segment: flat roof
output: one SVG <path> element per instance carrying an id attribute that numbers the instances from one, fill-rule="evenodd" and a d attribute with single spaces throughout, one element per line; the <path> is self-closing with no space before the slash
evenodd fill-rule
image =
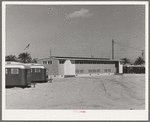
<path id="1" fill-rule="evenodd" d="M 47 68 L 43 65 L 39 64 L 28 63 L 23 65 L 27 65 L 31 67 L 32 68 L 38 68 L 45 69 Z"/>
<path id="2" fill-rule="evenodd" d="M 131 67 L 145 67 L 145 65 L 124 65 L 122 66 Z"/>
<path id="3" fill-rule="evenodd" d="M 30 66 L 25 65 L 21 64 L 5 64 L 5 68 L 14 68 L 27 69 L 31 69 Z"/>
<path id="4" fill-rule="evenodd" d="M 50 59 L 55 59 L 62 60 L 60 59 L 64 60 L 68 60 L 66 59 L 73 60 L 87 60 L 100 61 L 123 61 L 121 60 L 110 60 L 110 58 L 94 58 L 80 57 L 65 57 L 55 56 L 50 57 L 52 58 L 48 57 L 50 58 L 45 58 L 39 59 L 37 60 Z"/>
<path id="5" fill-rule="evenodd" d="M 5 64 L 24 64 L 24 63 L 12 61 L 5 61 Z"/>

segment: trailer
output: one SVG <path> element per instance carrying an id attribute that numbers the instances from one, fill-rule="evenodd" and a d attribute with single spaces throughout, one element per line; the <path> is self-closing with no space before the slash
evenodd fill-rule
<path id="1" fill-rule="evenodd" d="M 41 82 L 39 83 L 46 82 L 47 82 L 46 73 L 46 67 L 42 65 L 38 64 L 24 64 L 30 66 L 31 70 L 31 82 L 39 82 L 37 83 Z"/>
<path id="2" fill-rule="evenodd" d="M 134 65 L 133 68 L 133 73 L 139 74 L 144 73 L 145 73 L 145 66 L 141 65 Z"/>
<path id="3" fill-rule="evenodd" d="M 5 85 L 7 87 L 24 87 L 31 86 L 31 70 L 30 66 L 27 66 L 23 64 L 5 64 L 5 74 L 6 78 Z"/>
<path id="4" fill-rule="evenodd" d="M 138 73 L 142 74 L 140 73 L 145 73 L 145 66 L 143 65 L 124 65 L 123 68 L 123 73 L 133 73 L 140 74 Z"/>

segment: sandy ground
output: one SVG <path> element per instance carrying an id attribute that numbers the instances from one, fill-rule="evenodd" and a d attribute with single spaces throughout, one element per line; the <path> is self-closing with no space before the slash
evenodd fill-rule
<path id="1" fill-rule="evenodd" d="M 99 110 L 97 109 L 106 110 L 111 110 L 109 109 L 116 110 L 138 109 L 142 110 L 145 109 L 145 75 L 143 74 L 124 74 L 123 76 L 119 75 L 94 76 L 90 77 L 85 77 L 63 78 L 58 78 L 54 79 L 52 83 L 40 83 L 36 84 L 35 89 L 34 87 L 22 89 L 23 88 L 12 88 L 6 89 L 6 109 L 80 109 Z"/>

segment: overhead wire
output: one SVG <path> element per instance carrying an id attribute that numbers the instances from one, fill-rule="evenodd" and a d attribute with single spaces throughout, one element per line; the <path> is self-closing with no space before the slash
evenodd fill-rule
<path id="1" fill-rule="evenodd" d="M 121 46 L 123 45 L 129 48 L 135 49 L 136 50 L 140 50 L 140 51 L 142 50 L 138 48 L 134 48 L 128 45 L 124 44 L 120 42 L 116 42 L 115 40 L 115 43 Z M 121 44 L 120 45 L 120 43 L 121 43 Z"/>

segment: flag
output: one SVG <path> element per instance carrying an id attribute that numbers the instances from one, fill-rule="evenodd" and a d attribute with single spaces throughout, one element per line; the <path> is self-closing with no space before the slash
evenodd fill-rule
<path id="1" fill-rule="evenodd" d="M 24 50 L 27 48 L 28 49 L 30 45 L 29 43 L 26 48 Z"/>

